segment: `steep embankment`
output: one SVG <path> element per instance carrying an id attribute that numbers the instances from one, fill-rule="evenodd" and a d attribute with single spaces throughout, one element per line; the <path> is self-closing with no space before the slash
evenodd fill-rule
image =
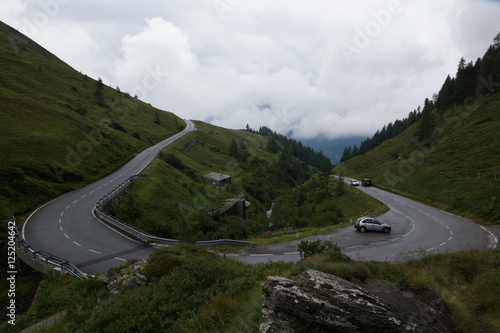
<path id="1" fill-rule="evenodd" d="M 492 83 L 488 88 L 488 93 L 470 97 L 467 101 L 467 106 L 452 107 L 440 112 L 433 110 L 432 115 L 434 129 L 432 139 L 423 143 L 417 140 L 417 134 L 421 121 L 413 125 L 400 135 L 385 142 L 380 146 L 365 154 L 337 165 L 334 170 L 337 174 L 358 178 L 371 178 L 376 186 L 404 194 L 418 200 L 444 208 L 470 217 L 480 221 L 495 223 L 500 222 L 500 207 L 498 193 L 500 184 L 500 118 L 498 111 L 500 107 L 500 93 L 489 95 L 496 90 Z"/>
<path id="2" fill-rule="evenodd" d="M 138 151 L 180 130 L 183 126 L 183 121 L 171 113 L 161 111 L 123 92 L 104 85 L 101 80 L 95 80 L 76 71 L 48 51 L 17 31 L 0 22 L 0 98 L 2 105 L 0 112 L 0 150 L 2 154 L 0 161 L 0 219 L 5 220 L 10 216 L 22 214 L 42 203 L 67 191 L 101 177 L 114 170 L 133 156 Z"/>

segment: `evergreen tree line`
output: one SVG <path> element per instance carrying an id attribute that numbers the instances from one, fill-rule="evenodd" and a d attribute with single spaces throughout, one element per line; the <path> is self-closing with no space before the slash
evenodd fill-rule
<path id="1" fill-rule="evenodd" d="M 320 152 L 318 152 L 300 142 L 273 131 L 269 128 L 264 126 L 260 127 L 258 131 L 251 129 L 247 124 L 246 131 L 268 137 L 266 149 L 273 153 L 277 153 L 281 152 L 283 154 L 294 157 L 318 169 L 322 167 L 326 161 L 332 163 L 329 159 Z"/>
<path id="2" fill-rule="evenodd" d="M 396 120 L 393 124 L 392 122 L 384 126 L 381 130 L 377 130 L 375 134 L 370 138 L 368 138 L 361 142 L 360 146 L 354 145 L 354 147 L 349 146 L 344 149 L 340 162 L 346 161 L 357 156 L 362 155 L 382 144 L 384 141 L 397 136 L 420 119 L 422 112 L 420 105 L 417 109 L 409 113 L 408 117 L 404 118 L 401 120 Z"/>
<path id="3" fill-rule="evenodd" d="M 490 92 L 492 83 L 500 82 L 500 32 L 493 38 L 493 43 L 488 49 L 483 57 L 477 59 L 475 63 L 467 61 L 462 57 L 459 62 L 456 75 L 452 78 L 449 74 L 443 84 L 438 94 L 434 94 L 431 100 L 425 99 L 423 108 L 419 107 L 402 120 L 398 120 L 385 126 L 374 134 L 372 138 L 368 138 L 361 143 L 359 147 L 355 145 L 354 147 L 348 146 L 344 150 L 341 162 L 346 161 L 357 156 L 364 154 L 380 145 L 384 141 L 396 136 L 418 121 L 421 122 L 416 134 L 419 141 L 424 141 L 430 138 L 434 129 L 434 125 L 431 113 L 435 108 L 439 112 L 444 112 L 446 109 L 467 103 L 467 99 Z"/>
<path id="4" fill-rule="evenodd" d="M 493 44 L 491 44 L 485 54 L 482 58 L 478 58 L 475 63 L 466 61 L 463 57 L 460 59 L 455 77 L 447 76 L 437 96 L 436 107 L 438 112 L 442 112 L 446 109 L 457 105 L 461 105 L 467 102 L 467 98 L 476 96 L 488 92 L 489 88 L 487 83 L 500 82 L 500 33 L 498 33 L 493 40 Z"/>

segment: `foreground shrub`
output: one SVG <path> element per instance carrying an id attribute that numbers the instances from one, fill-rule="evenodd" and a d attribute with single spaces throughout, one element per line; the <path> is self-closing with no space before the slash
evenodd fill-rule
<path id="1" fill-rule="evenodd" d="M 258 272 L 253 266 L 229 259 L 225 259 L 217 255 L 190 245 L 184 245 L 160 249 L 153 254 L 143 270 L 144 274 L 154 281 L 147 286 L 129 290 L 112 298 L 102 306 L 97 306 L 82 332 L 202 332 L 224 332 L 226 327 L 243 311 L 243 301 L 256 289 L 260 290 L 260 278 Z"/>
<path id="2" fill-rule="evenodd" d="M 298 247 L 301 258 L 302 259 L 309 257 L 309 256 L 317 254 L 341 252 L 341 250 L 339 246 L 333 242 L 319 239 L 312 241 L 302 240 Z"/>

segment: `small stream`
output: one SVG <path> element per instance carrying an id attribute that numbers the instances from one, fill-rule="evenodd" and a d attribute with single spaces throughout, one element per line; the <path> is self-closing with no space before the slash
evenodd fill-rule
<path id="1" fill-rule="evenodd" d="M 266 214 L 268 218 L 270 218 L 272 214 L 273 208 L 275 204 L 274 200 L 271 204 L 271 205 L 270 209 L 266 211 Z"/>

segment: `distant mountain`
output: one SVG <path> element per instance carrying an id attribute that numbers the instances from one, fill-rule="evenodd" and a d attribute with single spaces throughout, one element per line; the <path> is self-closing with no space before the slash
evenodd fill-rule
<path id="1" fill-rule="evenodd" d="M 333 164 L 339 163 L 341 158 L 343 154 L 344 148 L 348 146 L 359 146 L 362 141 L 366 139 L 366 137 L 360 136 L 352 136 L 354 137 L 334 139 L 319 138 L 303 140 L 299 140 L 305 145 L 310 147 L 317 151 L 320 151 L 327 157 L 331 160 Z"/>

